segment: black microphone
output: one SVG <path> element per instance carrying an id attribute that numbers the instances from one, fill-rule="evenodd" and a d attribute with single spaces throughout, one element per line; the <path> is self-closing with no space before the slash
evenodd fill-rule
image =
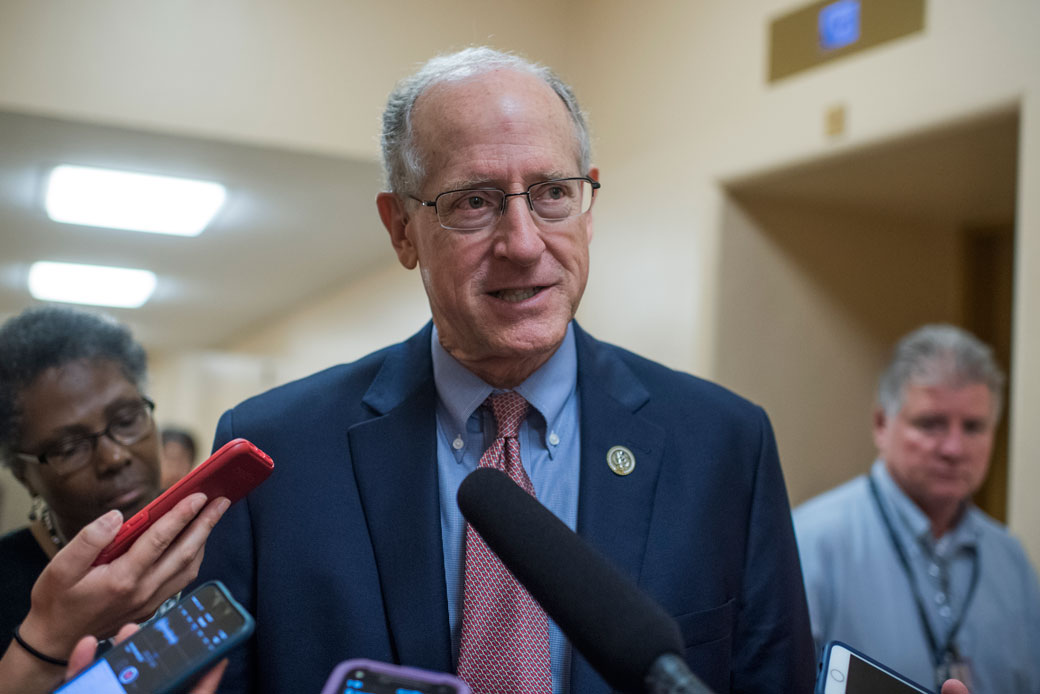
<path id="1" fill-rule="evenodd" d="M 682 651 L 681 636 L 676 622 L 654 601 L 539 502 L 495 468 L 478 468 L 463 480 L 456 499 L 464 517 L 553 620 L 583 656 L 611 687 L 623 692 L 661 694 L 712 694 L 710 690 L 692 673 L 679 655 Z"/>

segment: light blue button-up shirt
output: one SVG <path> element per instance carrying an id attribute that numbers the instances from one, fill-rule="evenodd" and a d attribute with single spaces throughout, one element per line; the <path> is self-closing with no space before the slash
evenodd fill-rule
<path id="1" fill-rule="evenodd" d="M 480 458 L 496 437 L 496 426 L 492 414 L 480 406 L 495 390 L 459 363 L 444 350 L 434 329 L 432 339 L 433 372 L 438 395 L 437 414 L 437 456 L 442 537 L 453 659 L 457 663 L 461 633 L 466 523 L 456 503 L 457 490 L 463 479 L 478 466 Z M 518 434 L 522 462 L 534 488 L 537 499 L 572 529 L 576 528 L 580 453 L 576 347 L 571 324 L 562 344 L 548 361 L 515 389 L 531 406 Z M 550 653 L 554 694 L 566 694 L 569 690 L 571 649 L 557 626 L 550 620 Z"/>
<path id="2" fill-rule="evenodd" d="M 875 461 L 870 474 L 912 571 L 909 579 L 902 567 L 864 475 L 808 501 L 794 511 L 794 521 L 815 639 L 819 648 L 831 640 L 844 641 L 923 685 L 937 688 L 934 662 L 914 599 L 912 579 L 938 645 L 944 645 L 961 614 L 964 618 L 953 642 L 969 663 L 972 674 L 971 694 L 1040 694 L 1040 584 L 1019 542 L 1001 525 L 972 505 L 967 508 L 957 526 L 937 540 L 931 535 L 929 519 L 897 485 L 881 461 Z M 978 585 L 968 600 L 976 554 L 979 568 Z"/>

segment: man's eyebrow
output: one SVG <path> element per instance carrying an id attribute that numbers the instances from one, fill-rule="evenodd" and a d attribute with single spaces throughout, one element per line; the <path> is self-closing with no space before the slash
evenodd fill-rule
<path id="1" fill-rule="evenodd" d="M 490 188 L 501 188 L 491 178 L 479 178 L 462 179 L 451 181 L 444 184 L 444 191 L 448 191 L 469 189 Z"/>
<path id="2" fill-rule="evenodd" d="M 458 179 L 444 184 L 443 192 L 458 190 L 489 188 L 504 190 L 503 186 L 497 181 L 490 177 L 475 177 L 467 179 Z M 544 171 L 532 177 L 525 184 L 525 188 L 546 181 L 564 178 L 574 177 L 574 175 L 558 170 Z"/>

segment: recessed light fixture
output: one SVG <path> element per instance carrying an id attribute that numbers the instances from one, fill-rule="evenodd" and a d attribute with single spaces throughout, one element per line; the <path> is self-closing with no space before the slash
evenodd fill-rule
<path id="1" fill-rule="evenodd" d="M 227 189 L 219 183 L 106 169 L 67 165 L 59 165 L 50 173 L 45 202 L 48 216 L 54 221 L 80 225 L 196 237 L 210 223 L 225 201 Z"/>
<path id="2" fill-rule="evenodd" d="M 126 308 L 138 308 L 146 302 L 155 290 L 157 279 L 153 272 L 147 270 L 41 261 L 30 266 L 28 282 L 30 291 L 34 298 L 42 300 Z"/>

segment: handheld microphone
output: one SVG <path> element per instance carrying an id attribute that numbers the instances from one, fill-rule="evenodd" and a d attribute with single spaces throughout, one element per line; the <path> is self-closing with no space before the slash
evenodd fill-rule
<path id="1" fill-rule="evenodd" d="M 458 490 L 457 501 L 463 516 L 568 637 L 573 645 L 612 688 L 625 692 L 644 692 L 652 694 L 711 694 L 710 690 L 690 671 L 680 656 L 682 643 L 677 623 L 656 603 L 550 511 L 501 472 L 490 468 L 479 468 L 467 476 Z"/>

